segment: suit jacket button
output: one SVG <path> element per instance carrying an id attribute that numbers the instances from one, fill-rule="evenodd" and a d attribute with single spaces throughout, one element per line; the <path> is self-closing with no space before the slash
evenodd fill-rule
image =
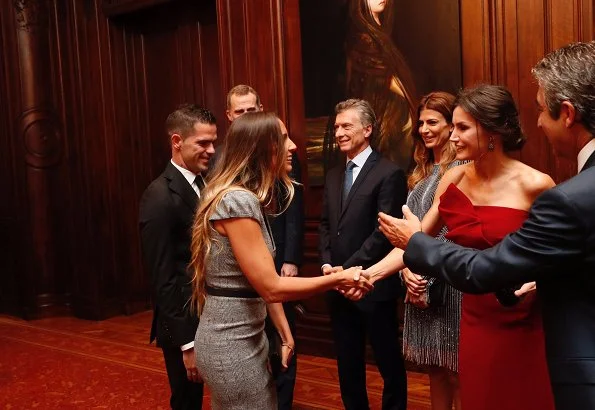
<path id="1" fill-rule="evenodd" d="M 337 236 L 340 236 L 340 231 L 338 231 L 337 234 Z"/>

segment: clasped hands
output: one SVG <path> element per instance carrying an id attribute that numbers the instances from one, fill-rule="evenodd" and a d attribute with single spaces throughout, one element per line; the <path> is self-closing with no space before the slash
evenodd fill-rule
<path id="1" fill-rule="evenodd" d="M 324 275 L 335 274 L 341 274 L 343 277 L 340 285 L 336 286 L 335 289 L 348 299 L 355 301 L 360 299 L 373 289 L 373 284 L 370 279 L 370 275 L 363 270 L 361 266 L 357 266 L 345 269 L 341 266 L 336 266 L 332 267 L 329 265 L 324 267 L 322 271 Z"/>

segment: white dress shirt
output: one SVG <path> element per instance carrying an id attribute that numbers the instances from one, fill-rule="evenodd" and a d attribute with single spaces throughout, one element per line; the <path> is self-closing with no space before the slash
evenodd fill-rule
<path id="1" fill-rule="evenodd" d="M 353 183 L 355 183 L 356 179 L 360 172 L 363 166 L 372 152 L 372 148 L 368 145 L 363 151 L 358 154 L 351 160 L 347 159 L 348 162 L 351 161 L 355 164 L 355 166 L 352 171 L 353 173 Z"/>
<path id="2" fill-rule="evenodd" d="M 182 174 L 196 193 L 200 199 L 200 191 L 198 187 L 195 182 L 197 175 L 193 173 L 193 172 L 174 163 L 173 159 L 172 158 L 171 162 Z M 202 178 L 202 176 L 199 177 Z"/>
<path id="3" fill-rule="evenodd" d="M 578 155 L 577 161 L 578 165 L 578 172 L 581 172 L 586 162 L 593 152 L 595 152 L 595 138 L 593 138 L 581 149 Z"/>
<path id="4" fill-rule="evenodd" d="M 352 169 L 353 183 L 354 183 L 362 168 L 372 152 L 372 148 L 368 145 L 363 151 L 358 154 L 352 159 L 347 158 L 347 162 L 352 161 L 356 166 Z M 321 271 L 326 266 L 332 266 L 327 263 L 321 266 Z"/>

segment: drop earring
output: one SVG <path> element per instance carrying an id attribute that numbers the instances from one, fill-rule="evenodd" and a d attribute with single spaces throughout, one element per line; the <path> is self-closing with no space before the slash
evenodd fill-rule
<path id="1" fill-rule="evenodd" d="M 492 136 L 490 136 L 488 142 L 489 140 L 488 146 L 487 148 L 489 152 L 495 151 L 494 150 L 494 137 Z"/>

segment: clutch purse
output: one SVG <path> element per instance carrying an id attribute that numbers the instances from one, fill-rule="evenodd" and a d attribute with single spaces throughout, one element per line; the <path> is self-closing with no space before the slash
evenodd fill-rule
<path id="1" fill-rule="evenodd" d="M 502 289 L 494 293 L 498 301 L 502 306 L 509 307 L 515 306 L 522 299 L 514 294 L 514 292 L 521 288 L 522 284 L 518 286 Z"/>
<path id="2" fill-rule="evenodd" d="M 426 286 L 426 296 L 429 307 L 438 307 L 445 306 L 446 304 L 447 291 L 445 282 L 441 280 L 434 278 L 427 278 L 428 282 Z"/>
<path id="3" fill-rule="evenodd" d="M 280 336 L 276 330 L 267 333 L 269 344 L 269 361 L 273 378 L 276 380 L 281 370 L 282 365 L 281 358 L 282 341 Z"/>

